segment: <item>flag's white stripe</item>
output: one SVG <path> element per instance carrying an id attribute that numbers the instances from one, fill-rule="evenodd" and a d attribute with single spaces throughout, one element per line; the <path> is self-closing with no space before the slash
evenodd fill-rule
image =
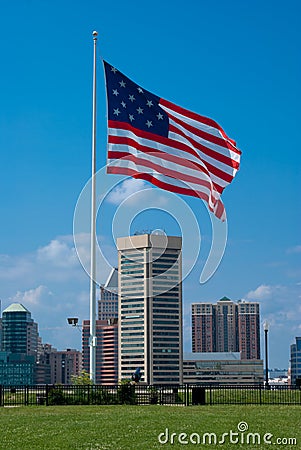
<path id="1" fill-rule="evenodd" d="M 198 155 L 198 161 L 202 161 L 209 171 L 211 170 L 208 168 L 206 163 L 207 163 L 220 170 L 226 174 L 231 176 L 233 178 L 238 170 L 233 167 L 228 165 L 219 160 L 204 153 L 200 150 L 192 146 L 192 145 L 189 140 L 184 137 L 181 135 L 174 132 L 169 132 L 168 136 L 171 140 L 178 141 L 188 146 L 193 147 L 193 148 Z M 190 159 L 190 153 L 188 158 L 186 159 Z"/>
<path id="2" fill-rule="evenodd" d="M 198 121 L 169 108 L 166 106 L 159 103 L 161 108 L 167 112 L 169 114 L 179 119 L 200 130 L 212 135 L 223 139 L 228 141 L 223 135 L 219 129 L 201 122 L 201 118 L 200 117 L 200 121 Z M 233 145 L 232 142 L 231 145 Z"/>
<path id="3" fill-rule="evenodd" d="M 191 182 L 181 180 L 171 177 L 167 175 L 161 174 L 156 171 L 155 170 L 143 165 L 134 163 L 134 162 L 126 160 L 120 160 L 118 161 L 114 160 L 108 160 L 108 167 L 129 168 L 134 170 L 142 174 L 150 174 L 155 178 L 176 187 L 184 188 L 201 194 L 206 194 L 209 199 L 209 204 L 210 208 L 215 209 L 216 203 L 220 198 L 216 198 L 213 194 L 215 194 L 208 187 L 201 185 L 195 184 Z M 212 195 L 216 200 L 216 202 L 212 202 Z"/>
<path id="4" fill-rule="evenodd" d="M 202 156 L 198 150 L 194 149 L 199 156 L 198 157 L 179 149 L 148 139 L 139 137 L 131 131 L 118 128 L 109 128 L 108 133 L 109 135 L 116 136 L 128 137 L 134 140 L 140 144 L 140 145 L 156 149 L 165 152 L 165 153 L 174 155 L 191 161 L 200 164 L 204 167 L 206 166 L 203 160 L 207 162 L 213 166 L 217 168 L 228 175 L 232 176 L 236 173 L 236 169 L 225 164 L 217 160 L 206 155 L 202 159 Z M 191 144 L 187 141 L 181 136 L 175 135 L 174 141 L 180 141 L 191 148 Z"/>
<path id="5" fill-rule="evenodd" d="M 181 125 L 172 120 L 172 118 L 169 118 L 169 122 L 175 127 L 180 130 L 185 134 L 204 146 L 220 154 L 225 157 L 229 160 L 229 162 L 233 160 L 237 162 L 241 161 L 240 160 L 240 155 L 224 147 L 217 144 L 211 142 L 197 135 L 189 130 L 183 125 Z M 203 153 L 201 153 L 202 155 L 206 156 L 208 156 Z M 199 153 L 202 150 L 198 150 Z M 192 146 L 191 142 L 189 145 Z"/>
<path id="6" fill-rule="evenodd" d="M 169 161 L 163 159 L 159 156 L 155 154 L 146 154 L 142 152 L 136 151 L 134 157 L 144 161 L 147 166 L 147 161 L 157 165 L 159 167 L 158 172 L 163 173 L 164 175 L 164 170 L 167 169 L 174 172 L 175 177 L 180 179 L 184 175 L 196 178 L 200 183 L 204 180 L 211 185 L 211 189 L 215 191 L 212 184 L 212 181 L 209 175 L 199 170 L 199 168 L 191 168 L 184 166 L 180 166 L 179 164 Z M 219 193 L 215 193 L 215 198 L 219 197 Z M 113 144 L 112 151 L 117 150 L 114 147 L 115 144 Z M 126 146 L 124 146 L 124 149 L 129 148 Z"/>
<path id="7" fill-rule="evenodd" d="M 108 143 L 108 150 L 111 151 L 130 153 L 136 156 L 142 156 L 146 153 L 138 151 L 135 146 L 127 144 L 122 144 Z M 207 169 L 206 165 L 201 161 L 195 157 L 190 159 L 186 158 L 184 159 L 192 163 L 196 163 L 200 166 L 204 167 L 204 170 L 209 173 L 209 175 L 214 183 L 219 186 L 223 189 L 230 183 L 222 178 L 212 173 Z M 183 159 L 180 151 L 171 147 L 168 147 L 168 153 L 163 151 L 168 155 L 176 156 Z M 177 166 L 180 172 L 185 166 L 180 162 L 173 162 L 174 165 Z M 196 176 L 200 176 L 199 173 L 202 173 L 197 165 L 195 168 L 196 172 Z M 149 154 L 161 159 L 164 161 L 165 159 L 158 155 L 154 152 Z"/>
<path id="8" fill-rule="evenodd" d="M 211 157 L 197 149 L 193 147 L 195 151 L 197 152 L 198 156 L 197 160 L 201 162 L 202 160 L 208 171 L 214 175 L 211 170 L 208 166 L 208 164 L 212 166 L 216 169 L 218 169 L 222 172 L 234 178 L 238 170 L 237 169 L 226 164 L 218 160 L 213 157 Z M 182 136 L 174 132 L 169 132 L 168 136 L 171 140 L 178 141 L 188 146 L 192 147 L 189 140 Z M 227 181 L 223 178 L 222 179 L 228 184 L 233 180 Z M 191 159 L 189 156 L 187 159 Z"/>
<path id="9" fill-rule="evenodd" d="M 111 151 L 123 153 L 130 153 L 136 157 L 147 158 L 147 154 L 149 158 L 152 157 L 154 161 L 162 166 L 167 167 L 167 161 L 159 156 L 153 153 L 146 154 L 143 152 L 141 152 L 134 147 L 127 144 L 114 144 L 110 143 L 108 146 L 108 150 Z M 185 166 L 178 163 L 169 161 L 169 168 L 173 167 L 173 170 L 176 170 L 181 173 L 187 173 L 189 172 L 192 176 L 192 172 L 194 172 L 193 176 L 199 178 L 203 177 L 203 174 L 198 167 L 192 168 L 188 168 Z M 211 173 L 208 175 L 210 175 L 212 182 L 221 187 L 222 189 L 229 184 L 229 183 Z M 209 176 L 204 174 L 207 178 Z"/>

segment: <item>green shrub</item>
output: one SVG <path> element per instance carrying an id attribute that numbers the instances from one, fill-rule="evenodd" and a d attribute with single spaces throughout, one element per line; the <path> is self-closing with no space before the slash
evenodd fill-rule
<path id="1" fill-rule="evenodd" d="M 52 388 L 51 388 L 48 393 L 48 405 L 64 405 L 68 404 L 68 402 L 61 388 L 62 387 L 57 386 Z"/>
<path id="2" fill-rule="evenodd" d="M 135 392 L 135 385 L 130 382 L 130 380 L 122 380 L 118 388 L 118 392 L 117 396 L 118 398 L 118 402 L 121 404 L 126 404 L 130 405 L 137 404 L 137 400 Z"/>

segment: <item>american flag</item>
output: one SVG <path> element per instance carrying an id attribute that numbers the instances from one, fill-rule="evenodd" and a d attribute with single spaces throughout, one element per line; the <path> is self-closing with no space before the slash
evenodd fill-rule
<path id="1" fill-rule="evenodd" d="M 220 126 L 213 120 L 185 109 L 159 97 L 141 87 L 108 63 L 104 61 L 108 108 L 108 154 L 107 173 L 127 175 L 145 180 L 161 188 L 173 192 L 198 197 L 207 202 L 209 208 L 219 219 L 224 220 L 226 216 L 224 206 L 220 198 L 224 188 L 231 182 L 239 168 L 241 151 L 237 149 L 235 141 L 229 138 Z"/>

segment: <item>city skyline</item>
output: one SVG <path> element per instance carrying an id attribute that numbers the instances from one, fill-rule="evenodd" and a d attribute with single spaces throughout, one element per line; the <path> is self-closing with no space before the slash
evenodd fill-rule
<path id="1" fill-rule="evenodd" d="M 242 152 L 241 169 L 223 196 L 228 218 L 228 241 L 223 259 L 215 274 L 207 283 L 199 285 L 199 277 L 211 244 L 211 225 L 205 205 L 200 201 L 179 196 L 194 213 L 201 230 L 201 251 L 193 268 L 183 282 L 184 330 L 184 350 L 190 351 L 191 330 L 190 305 L 195 302 L 214 302 L 226 295 L 235 301 L 242 299 L 260 302 L 261 319 L 270 321 L 269 349 L 270 367 L 287 367 L 290 356 L 289 347 L 301 332 L 300 279 L 300 202 L 295 197 L 300 190 L 300 153 L 298 149 L 298 136 L 300 89 L 300 65 L 297 57 L 300 32 L 298 20 L 299 3 L 291 0 L 285 11 L 280 2 L 246 5 L 219 1 L 218 6 L 191 1 L 184 7 L 180 1 L 173 2 L 173 8 L 156 1 L 142 20 L 140 2 L 128 7 L 118 0 L 112 5 L 98 5 L 88 0 L 83 6 L 73 2 L 72 7 L 56 2 L 42 4 L 34 0 L 29 5 L 21 1 L 3 6 L 0 26 L 3 67 L 1 74 L 0 144 L 2 160 L 1 199 L 0 270 L 2 310 L 12 303 L 19 302 L 29 309 L 40 326 L 40 335 L 56 347 L 80 348 L 81 335 L 67 325 L 66 317 L 78 316 L 81 322 L 89 317 L 89 280 L 78 260 L 73 240 L 73 216 L 77 200 L 90 174 L 92 74 L 92 30 L 99 31 L 98 98 L 98 169 L 104 167 L 106 160 L 106 121 L 104 86 L 100 54 L 146 88 L 187 108 L 216 120 L 234 138 Z M 151 187 L 143 181 L 127 180 L 113 190 L 98 221 L 99 242 L 112 266 L 117 264 L 116 247 L 112 236 L 111 223 L 119 203 L 138 190 Z M 154 189 L 150 192 L 161 211 L 136 214 L 128 234 L 144 229 L 164 229 L 168 235 L 181 235 L 181 224 L 164 211 L 169 200 L 162 190 Z M 82 234 L 80 242 L 85 258 L 89 259 L 89 238 Z M 132 205 L 143 202 L 143 191 L 140 198 L 132 198 Z M 190 264 L 190 254 L 182 260 L 184 267 Z M 124 229 L 119 229 L 118 236 L 126 235 Z M 225 28 L 229 20 L 234 26 Z"/>

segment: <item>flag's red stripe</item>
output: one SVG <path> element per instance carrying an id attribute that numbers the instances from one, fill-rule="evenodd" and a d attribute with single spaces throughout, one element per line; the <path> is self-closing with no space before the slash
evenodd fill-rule
<path id="1" fill-rule="evenodd" d="M 219 162 L 224 164 L 237 170 L 239 169 L 239 163 L 230 157 L 215 151 L 204 145 L 198 142 L 181 130 L 170 123 L 169 127 L 170 131 L 184 137 L 188 141 L 191 143 L 192 147 L 196 148 L 204 154 L 211 158 L 216 160 Z M 206 160 L 203 164 L 210 165 Z M 196 154 L 201 159 L 202 159 L 197 152 Z M 175 139 L 172 140 L 175 141 Z M 214 167 L 216 166 L 211 166 Z"/>
<path id="2" fill-rule="evenodd" d="M 187 139 L 197 148 L 210 157 L 218 160 L 223 163 L 233 167 L 237 169 L 239 168 L 239 164 L 231 155 L 232 148 L 224 141 L 226 145 L 222 147 L 226 150 L 220 152 L 213 149 L 206 145 L 206 143 L 202 143 L 196 139 L 199 137 L 206 140 L 205 136 L 201 136 L 197 129 L 180 120 L 176 118 L 171 119 L 184 129 L 179 128 L 171 122 L 169 126 L 170 131 L 176 132 L 183 136 Z M 190 135 L 185 133 L 185 129 L 186 130 L 196 136 L 196 138 L 191 137 Z M 220 145 L 214 142 L 210 142 L 214 145 Z"/>
<path id="3" fill-rule="evenodd" d="M 137 145 L 136 149 L 142 153 L 159 158 L 162 160 L 168 161 L 172 163 L 177 165 L 180 170 L 182 167 L 186 167 L 195 171 L 204 173 L 208 178 L 210 175 L 207 170 L 206 170 L 200 165 L 190 161 L 181 159 L 179 164 L 179 158 L 173 155 L 168 154 L 157 150 L 154 153 L 153 149 L 149 149 L 146 147 L 141 147 L 140 145 L 138 149 Z M 121 152 L 112 150 L 108 150 L 108 159 L 121 159 L 129 155 L 133 155 L 136 159 L 136 155 L 134 155 L 130 152 Z M 136 146 L 132 144 L 127 141 L 127 145 L 133 146 Z M 163 166 L 161 166 L 161 170 L 163 170 Z"/>
<path id="4" fill-rule="evenodd" d="M 206 169 L 200 164 L 194 161 L 189 160 L 185 158 L 170 154 L 163 151 L 142 145 L 133 139 L 125 136 L 120 136 L 110 135 L 108 141 L 110 144 L 123 145 L 127 145 L 133 147 L 139 151 L 148 154 L 153 154 L 157 157 L 174 163 L 178 165 L 179 167 L 184 166 L 190 168 L 194 170 L 199 170 L 206 174 L 209 178 L 213 174 L 220 179 L 228 183 L 232 182 L 233 176 L 222 171 L 216 167 L 210 164 L 206 163 Z M 125 156 L 130 153 L 118 152 L 113 152 L 109 150 L 109 159 L 122 158 L 121 154 Z M 225 187 L 213 181 L 214 186 L 219 193 L 221 193 Z"/>
<path id="5" fill-rule="evenodd" d="M 169 138 L 159 135 L 138 129 L 129 124 L 125 122 L 109 121 L 108 128 L 113 128 L 125 130 L 130 131 L 136 135 L 137 137 L 150 140 L 154 142 L 154 146 L 157 143 L 170 147 L 172 141 L 172 145 L 175 149 L 183 151 L 192 155 L 199 159 L 198 153 L 191 147 L 179 141 L 173 140 Z"/>
<path id="6" fill-rule="evenodd" d="M 138 142 L 134 139 L 130 137 L 122 136 L 110 135 L 108 141 L 110 144 L 114 144 L 127 145 L 135 148 L 143 153 L 152 154 L 157 157 L 162 157 L 161 158 L 179 165 L 179 166 L 183 166 L 204 172 L 207 176 L 211 176 L 210 175 L 206 167 L 203 166 L 197 162 L 165 152 L 159 149 L 143 145 Z"/>
<path id="7" fill-rule="evenodd" d="M 192 119 L 199 122 L 203 123 L 220 131 L 224 138 L 232 143 L 233 147 L 231 147 L 236 153 L 240 155 L 241 151 L 240 150 L 236 148 L 236 143 L 233 139 L 229 138 L 225 132 L 219 124 L 212 119 L 209 118 L 198 114 L 181 107 L 170 102 L 162 98 L 160 100 L 160 104 L 182 115 Z"/>
<path id="8" fill-rule="evenodd" d="M 172 141 L 172 146 L 177 149 L 183 151 L 201 159 L 199 154 L 193 147 L 197 147 L 205 153 L 205 150 L 209 156 L 229 166 L 238 169 L 239 164 L 221 154 L 201 145 L 201 144 L 189 146 L 180 141 L 173 139 L 154 134 L 149 132 L 140 130 L 125 122 L 113 121 L 108 121 L 109 128 L 113 128 L 127 130 L 133 132 L 136 136 L 156 142 L 170 147 Z M 179 129 L 175 128 L 170 125 L 171 130 L 171 126 L 174 132 L 181 134 Z M 190 139 L 184 134 L 182 135 L 189 141 Z M 205 165 L 207 163 L 203 161 Z"/>
<path id="9" fill-rule="evenodd" d="M 209 133 L 202 130 L 191 125 L 175 116 L 173 116 L 168 113 L 167 113 L 172 119 L 175 122 L 184 127 L 189 131 L 203 139 L 207 141 L 220 146 L 228 149 L 232 149 L 232 144 L 230 143 L 225 139 Z"/>
<path id="10" fill-rule="evenodd" d="M 164 159 L 172 161 L 181 165 L 187 165 L 187 167 L 194 167 L 190 165 L 188 166 L 189 163 L 198 167 L 204 172 L 206 171 L 203 166 L 194 161 L 189 160 L 184 157 L 179 157 L 151 147 L 143 146 L 135 140 L 131 138 L 123 136 L 109 135 L 108 142 L 112 144 L 118 144 L 129 145 L 145 153 L 152 153 L 161 154 Z M 210 174 L 214 174 L 214 175 L 227 183 L 231 182 L 234 176 L 223 171 L 217 167 L 210 164 L 206 162 L 203 162 L 207 170 L 206 172 L 210 177 Z M 217 182 L 213 183 L 216 184 L 223 190 L 225 186 L 219 186 Z M 200 157 L 197 156 L 200 161 L 202 161 Z"/>
<path id="11" fill-rule="evenodd" d="M 197 197 L 202 199 L 206 201 L 210 210 L 219 218 L 223 217 L 224 209 L 222 202 L 219 199 L 216 211 L 215 212 L 209 203 L 209 196 L 205 193 L 187 189 L 177 186 L 175 186 L 157 179 L 150 174 L 142 173 L 136 171 L 132 169 L 108 166 L 107 169 L 107 173 L 116 174 L 121 174 L 130 176 L 134 178 L 141 179 L 148 181 L 153 184 L 160 188 L 176 193 Z"/>
<path id="12" fill-rule="evenodd" d="M 153 170 L 163 175 L 183 182 L 192 183 L 197 185 L 202 186 L 213 192 L 212 184 L 208 180 L 202 179 L 183 173 L 162 166 L 146 159 L 137 157 L 131 154 L 126 157 L 122 158 L 123 160 L 130 161 L 139 166 L 143 166 Z M 212 203 L 216 202 L 216 199 L 211 195 Z M 190 189 L 193 190 L 193 188 Z"/>

